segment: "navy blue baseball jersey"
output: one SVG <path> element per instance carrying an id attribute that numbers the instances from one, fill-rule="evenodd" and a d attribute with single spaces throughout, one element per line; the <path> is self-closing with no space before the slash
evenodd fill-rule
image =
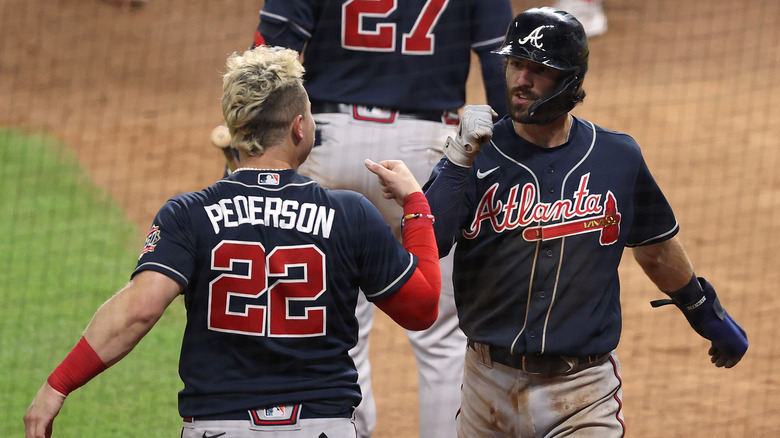
<path id="1" fill-rule="evenodd" d="M 356 192 L 326 189 L 293 170 L 273 171 L 240 170 L 202 191 L 178 195 L 167 202 L 157 215 L 134 274 L 146 269 L 160 272 L 182 284 L 187 316 L 179 369 L 185 387 L 179 394 L 180 415 L 189 417 L 316 400 L 335 401 L 334 413 L 346 412 L 360 402 L 355 367 L 347 351 L 356 344 L 358 325 L 354 312 L 360 289 L 372 302 L 384 298 L 401 287 L 414 272 L 417 258 L 404 249 L 374 206 Z"/>
<path id="2" fill-rule="evenodd" d="M 452 110 L 464 106 L 472 50 L 479 54 L 487 54 L 501 45 L 507 27 L 513 15 L 508 0 L 266 0 L 259 27 L 265 44 L 289 47 L 303 52 L 306 69 L 306 88 L 312 101 L 326 101 L 379 106 L 415 110 Z M 503 105 L 503 86 L 487 87 L 489 103 L 499 110 Z M 503 81 L 500 72 L 500 57 L 493 55 L 480 61 L 495 63 L 495 67 L 486 74 L 496 74 L 495 81 Z M 289 23 L 294 34 L 283 32 L 283 26 Z"/>
<path id="3" fill-rule="evenodd" d="M 440 253 L 448 253 L 455 235 L 454 288 L 461 328 L 471 340 L 512 349 L 515 354 L 555 354 L 573 356 L 607 353 L 617 346 L 621 331 L 618 267 L 625 247 L 653 244 L 671 238 L 678 232 L 678 225 L 671 208 L 647 167 L 638 145 L 629 135 L 600 128 L 585 120 L 574 117 L 569 139 L 565 144 L 554 148 L 543 148 L 526 141 L 515 133 L 511 119 L 505 117 L 495 125 L 492 141 L 482 147 L 470 169 L 458 168 L 445 159 L 440 162 L 427 185 L 432 210 L 437 219 L 435 226 Z M 458 174 L 469 174 L 461 179 L 466 198 L 458 211 L 451 199 L 434 199 L 431 183 L 439 176 Z"/>

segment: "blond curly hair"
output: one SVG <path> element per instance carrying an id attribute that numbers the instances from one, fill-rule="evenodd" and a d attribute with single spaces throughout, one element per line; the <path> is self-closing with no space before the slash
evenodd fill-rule
<path id="1" fill-rule="evenodd" d="M 287 128 L 297 115 L 305 114 L 307 107 L 307 98 L 302 79 L 305 70 L 299 61 L 299 54 L 295 50 L 259 46 L 240 54 L 234 53 L 228 57 L 226 64 L 227 72 L 223 77 L 223 91 L 221 102 L 224 117 L 232 138 L 231 145 L 249 155 L 261 155 L 266 147 L 279 143 L 287 133 Z"/>

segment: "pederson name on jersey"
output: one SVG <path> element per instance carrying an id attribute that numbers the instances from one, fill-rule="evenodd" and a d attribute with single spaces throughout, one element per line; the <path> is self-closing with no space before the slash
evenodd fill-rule
<path id="1" fill-rule="evenodd" d="M 264 226 L 282 229 L 295 230 L 304 233 L 319 235 L 328 238 L 331 232 L 335 213 L 334 209 L 306 202 L 302 203 L 294 200 L 271 197 L 247 196 L 240 195 L 230 199 L 223 199 L 214 204 L 203 207 L 213 227 L 215 234 L 220 232 L 220 227 L 231 228 L 243 225 Z"/>

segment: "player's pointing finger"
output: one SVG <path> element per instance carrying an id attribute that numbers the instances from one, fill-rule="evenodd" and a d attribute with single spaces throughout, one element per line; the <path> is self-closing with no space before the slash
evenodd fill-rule
<path id="1" fill-rule="evenodd" d="M 376 174 L 381 177 L 382 173 L 382 172 L 386 172 L 386 169 L 381 165 L 367 158 L 364 162 L 366 167 L 373 173 Z"/>

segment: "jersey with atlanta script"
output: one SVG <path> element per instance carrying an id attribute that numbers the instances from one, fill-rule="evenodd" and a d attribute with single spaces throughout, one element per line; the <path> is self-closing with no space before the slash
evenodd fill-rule
<path id="1" fill-rule="evenodd" d="M 618 268 L 624 248 L 661 242 L 674 236 L 679 228 L 671 208 L 648 169 L 638 145 L 630 136 L 599 127 L 575 116 L 568 141 L 559 147 L 543 148 L 526 141 L 515 133 L 511 119 L 506 117 L 495 124 L 492 141 L 484 145 L 469 170 L 455 166 L 444 158 L 434 171 L 426 189 L 436 221 L 435 227 L 440 254 L 446 254 L 456 237 L 453 281 L 461 328 L 471 340 L 512 349 L 515 354 L 554 354 L 572 356 L 607 353 L 616 348 L 622 330 Z M 452 200 L 435 199 L 437 178 L 461 172 L 465 197 L 460 210 L 452 209 Z M 448 183 L 448 192 L 455 189 Z"/>
<path id="2" fill-rule="evenodd" d="M 346 412 L 359 403 L 361 397 L 355 368 L 348 351 L 357 341 L 358 325 L 354 312 L 359 293 L 365 293 L 369 301 L 381 300 L 401 287 L 416 269 L 416 257 L 404 249 L 374 206 L 356 192 L 326 189 L 293 170 L 265 171 L 244 169 L 238 171 L 202 191 L 183 194 L 170 199 L 158 212 L 134 274 L 147 269 L 159 272 L 182 284 L 187 321 L 182 343 L 179 372 L 185 386 L 179 395 L 179 413 L 185 418 L 317 400 L 334 402 L 334 412 Z"/>

